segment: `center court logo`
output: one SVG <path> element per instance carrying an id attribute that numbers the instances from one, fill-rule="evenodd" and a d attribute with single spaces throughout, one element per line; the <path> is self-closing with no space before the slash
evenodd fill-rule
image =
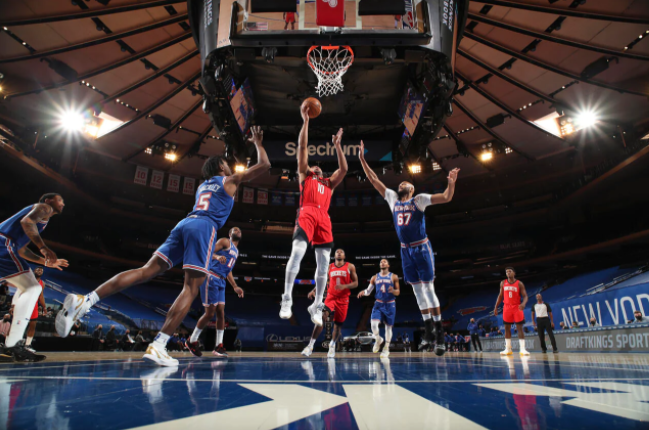
<path id="1" fill-rule="evenodd" d="M 328 3 L 331 8 L 335 8 L 338 4 L 338 0 L 322 0 L 323 2 Z"/>

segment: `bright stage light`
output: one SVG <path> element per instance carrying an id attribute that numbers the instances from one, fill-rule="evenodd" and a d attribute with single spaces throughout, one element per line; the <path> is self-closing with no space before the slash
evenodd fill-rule
<path id="1" fill-rule="evenodd" d="M 241 173 L 245 171 L 246 170 L 244 166 L 240 164 L 237 164 L 235 167 L 235 172 L 237 173 Z"/>
<path id="2" fill-rule="evenodd" d="M 597 115 L 591 111 L 584 111 L 579 113 L 575 119 L 578 129 L 581 129 L 591 127 L 597 123 L 598 121 Z"/>
<path id="3" fill-rule="evenodd" d="M 165 153 L 165 159 L 172 161 L 175 161 L 176 159 L 176 154 L 174 153 Z"/>
<path id="4" fill-rule="evenodd" d="M 484 161 L 488 161 L 492 159 L 493 157 L 493 153 L 491 152 L 486 151 L 481 154 L 481 160 Z"/>
<path id="5" fill-rule="evenodd" d="M 412 174 L 417 174 L 421 173 L 422 170 L 420 165 L 416 164 L 413 164 L 409 166 L 409 169 Z"/>
<path id="6" fill-rule="evenodd" d="M 80 131 L 84 128 L 85 124 L 85 120 L 84 115 L 78 112 L 68 111 L 61 116 L 60 121 L 61 126 L 65 129 L 69 131 Z"/>

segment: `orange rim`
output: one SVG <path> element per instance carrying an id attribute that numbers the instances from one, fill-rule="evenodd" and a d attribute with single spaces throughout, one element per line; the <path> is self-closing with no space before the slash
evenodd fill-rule
<path id="1" fill-rule="evenodd" d="M 342 72 L 347 70 L 353 64 L 354 58 L 354 54 L 353 49 L 349 46 L 342 46 L 349 51 L 351 55 L 351 59 L 348 65 L 341 69 L 335 72 L 326 72 L 322 71 L 321 73 L 327 75 L 335 74 L 339 74 Z M 307 54 L 307 61 L 309 65 L 312 69 L 316 69 L 313 65 L 310 60 L 310 56 L 311 52 L 315 50 L 319 46 L 312 46 L 309 50 Z M 321 49 L 326 50 L 333 50 L 340 49 L 340 46 L 333 46 L 320 46 Z"/>

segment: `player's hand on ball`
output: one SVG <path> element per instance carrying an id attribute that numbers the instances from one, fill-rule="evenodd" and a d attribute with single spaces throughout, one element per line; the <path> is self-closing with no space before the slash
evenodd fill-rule
<path id="1" fill-rule="evenodd" d="M 312 300 L 316 299 L 315 298 L 315 290 L 312 290 L 308 295 L 307 297 Z"/>
<path id="2" fill-rule="evenodd" d="M 454 169 L 450 171 L 448 176 L 447 179 L 449 183 L 455 183 L 460 170 L 459 168 L 454 168 Z"/>
<path id="3" fill-rule="evenodd" d="M 251 137 L 247 140 L 250 142 L 256 145 L 261 145 L 261 144 L 263 140 L 263 132 L 260 126 L 252 126 L 251 129 Z"/>
<path id="4" fill-rule="evenodd" d="M 307 122 L 309 119 L 309 109 L 308 104 L 305 103 L 301 105 L 300 110 L 301 115 L 304 122 Z"/>
<path id="5" fill-rule="evenodd" d="M 243 298 L 244 296 L 244 290 L 242 288 L 238 287 L 234 287 L 234 290 L 236 294 L 237 294 L 239 298 Z"/>
<path id="6" fill-rule="evenodd" d="M 63 267 L 68 267 L 69 265 L 68 261 L 64 259 L 57 259 L 57 260 L 53 262 L 47 261 L 46 263 L 46 267 L 53 268 L 55 268 L 61 271 L 63 270 Z"/>
<path id="7" fill-rule="evenodd" d="M 219 261 L 222 264 L 226 264 L 227 260 L 225 256 L 214 255 L 214 259 Z"/>

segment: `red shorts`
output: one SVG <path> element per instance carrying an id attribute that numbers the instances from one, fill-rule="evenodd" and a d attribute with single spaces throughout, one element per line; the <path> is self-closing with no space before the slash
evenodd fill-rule
<path id="1" fill-rule="evenodd" d="M 349 303 L 349 296 L 337 297 L 330 295 L 328 295 L 325 301 L 325 305 L 329 310 L 333 312 L 333 319 L 334 323 L 342 324 L 345 320 L 347 315 Z"/>
<path id="2" fill-rule="evenodd" d="M 519 309 L 519 305 L 509 305 L 505 304 L 503 308 L 503 322 L 507 324 L 521 324 L 525 322 L 524 315 L 523 311 Z"/>
<path id="3" fill-rule="evenodd" d="M 300 234 L 300 229 L 304 234 L 311 245 L 318 245 L 333 244 L 332 224 L 329 216 L 327 212 L 318 208 L 310 206 L 306 206 L 299 209 L 295 229 L 294 238 Z"/>
<path id="4" fill-rule="evenodd" d="M 38 301 L 37 304 L 36 304 L 30 319 L 32 321 L 37 319 L 38 317 Z"/>

